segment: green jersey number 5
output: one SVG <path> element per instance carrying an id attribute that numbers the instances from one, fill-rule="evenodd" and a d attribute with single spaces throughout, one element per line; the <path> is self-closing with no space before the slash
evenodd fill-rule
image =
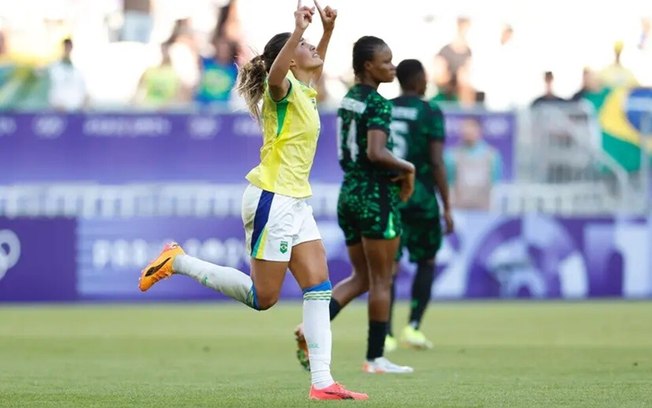
<path id="1" fill-rule="evenodd" d="M 393 144 L 393 152 L 398 158 L 404 159 L 407 157 L 408 149 L 406 136 L 408 135 L 409 129 L 409 125 L 407 122 L 399 120 L 393 120 L 390 125 L 390 136 L 392 140 Z"/>

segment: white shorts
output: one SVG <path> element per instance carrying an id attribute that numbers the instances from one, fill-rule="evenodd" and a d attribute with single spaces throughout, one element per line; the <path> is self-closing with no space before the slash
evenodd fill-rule
<path id="1" fill-rule="evenodd" d="M 313 214 L 312 207 L 303 199 L 299 199 L 278 194 L 263 190 L 250 184 L 244 191 L 242 203 L 242 217 L 245 230 L 247 250 L 252 258 L 271 261 L 290 261 L 292 248 L 300 243 L 321 239 Z"/>

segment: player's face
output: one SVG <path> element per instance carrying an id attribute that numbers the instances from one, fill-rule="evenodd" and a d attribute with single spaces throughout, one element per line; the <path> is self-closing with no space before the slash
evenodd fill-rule
<path id="1" fill-rule="evenodd" d="M 297 67 L 308 70 L 312 69 L 317 68 L 323 65 L 323 61 L 317 52 L 316 47 L 303 39 L 302 38 L 295 50 L 294 60 Z"/>
<path id="2" fill-rule="evenodd" d="M 390 82 L 394 80 L 396 73 L 396 68 L 392 62 L 392 54 L 391 49 L 386 45 L 377 48 L 371 61 L 366 61 L 365 66 L 366 70 L 373 80 L 379 83 Z"/>

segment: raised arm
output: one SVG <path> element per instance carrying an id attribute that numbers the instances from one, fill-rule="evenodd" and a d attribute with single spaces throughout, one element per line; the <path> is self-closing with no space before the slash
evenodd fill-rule
<path id="1" fill-rule="evenodd" d="M 313 0 L 316 7 L 320 15 L 323 27 L 323 34 L 317 47 L 317 52 L 324 63 L 328 47 L 332 34 L 337 16 L 337 10 L 333 9 L 329 6 L 322 8 L 317 0 Z M 313 80 L 316 82 L 321 76 L 323 69 L 323 64 L 315 73 Z"/>
<path id="2" fill-rule="evenodd" d="M 312 21 L 314 10 L 305 6 L 301 6 L 301 0 L 299 0 L 297 9 L 294 14 L 295 18 L 295 28 L 290 37 L 281 50 L 271 66 L 268 78 L 268 83 L 271 96 L 276 101 L 283 99 L 287 94 L 289 90 L 290 84 L 286 77 L 290 67 L 290 63 L 294 55 L 295 50 L 302 39 L 304 33 L 308 26 Z"/>

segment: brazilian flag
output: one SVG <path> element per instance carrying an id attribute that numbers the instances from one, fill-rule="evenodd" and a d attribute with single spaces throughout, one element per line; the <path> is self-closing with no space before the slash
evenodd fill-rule
<path id="1" fill-rule="evenodd" d="M 39 110 L 48 108 L 48 99 L 49 79 L 46 69 L 27 64 L 17 65 L 19 64 L 0 63 L 0 110 Z"/>
<path id="2" fill-rule="evenodd" d="M 652 88 L 639 88 L 631 89 L 619 88 L 604 92 L 602 98 L 589 98 L 589 102 L 593 104 L 598 114 L 598 120 L 602 130 L 602 148 L 609 154 L 629 172 L 635 172 L 641 169 L 641 147 L 645 146 L 649 157 L 652 152 Z M 647 133 L 647 137 L 642 137 L 642 132 Z"/>

